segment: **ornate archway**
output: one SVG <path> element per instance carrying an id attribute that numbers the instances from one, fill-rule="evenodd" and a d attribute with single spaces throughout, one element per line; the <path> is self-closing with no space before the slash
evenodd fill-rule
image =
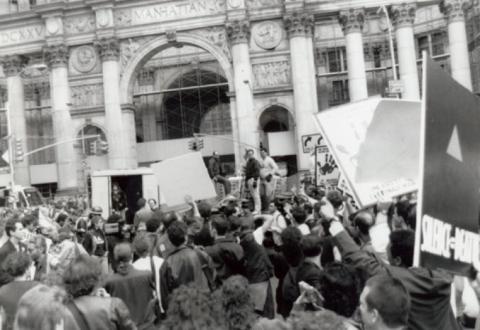
<path id="1" fill-rule="evenodd" d="M 234 91 L 233 69 L 230 60 L 223 50 L 204 37 L 196 34 L 186 33 L 181 32 L 176 34 L 174 42 L 168 39 L 166 35 L 163 35 L 148 42 L 129 60 L 123 72 L 120 83 L 121 104 L 129 104 L 133 103 L 133 86 L 137 72 L 151 57 L 165 49 L 173 46 L 177 43 L 188 45 L 190 45 L 201 48 L 213 55 L 220 65 L 223 70 L 229 86 L 229 91 Z"/>

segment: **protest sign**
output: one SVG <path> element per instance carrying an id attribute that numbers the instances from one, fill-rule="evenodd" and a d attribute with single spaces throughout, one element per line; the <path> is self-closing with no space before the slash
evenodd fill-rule
<path id="1" fill-rule="evenodd" d="M 321 134 L 304 135 L 301 140 L 305 140 L 306 144 L 304 142 L 304 151 L 306 146 L 311 153 L 310 159 L 311 165 L 311 175 L 316 179 L 316 183 L 318 186 L 333 187 L 337 187 L 340 174 L 338 167 L 329 149 L 325 140 Z"/>
<path id="2" fill-rule="evenodd" d="M 354 196 L 360 207 L 366 207 L 375 204 L 379 198 L 392 197 L 407 193 L 417 189 L 418 174 L 420 102 L 375 97 L 333 108 L 315 115 L 318 126 L 341 172 L 345 177 Z"/>
<path id="3" fill-rule="evenodd" d="M 195 200 L 207 199 L 216 197 L 216 192 L 213 183 L 208 174 L 207 169 L 200 153 L 194 152 L 180 156 L 164 160 L 164 161 L 152 164 L 151 167 L 157 179 L 160 189 L 165 200 L 165 204 L 169 206 L 175 206 L 185 204 L 185 194 L 188 194 Z"/>
<path id="4" fill-rule="evenodd" d="M 479 270 L 479 237 L 478 232 L 480 209 L 480 172 L 480 137 L 478 133 L 480 125 L 480 100 L 465 88 L 456 82 L 432 60 L 424 58 L 423 95 L 421 130 L 420 162 L 420 174 L 418 200 L 415 258 L 415 264 L 426 268 L 442 268 L 456 273 L 467 274 L 473 265 Z"/>

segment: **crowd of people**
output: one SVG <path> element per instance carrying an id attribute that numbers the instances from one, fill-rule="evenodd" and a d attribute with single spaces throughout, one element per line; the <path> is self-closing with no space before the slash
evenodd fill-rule
<path id="1" fill-rule="evenodd" d="M 0 220 L 0 329 L 31 330 L 69 329 L 78 330 L 114 329 L 247 330 L 287 329 L 292 330 L 391 330 L 395 329 L 440 330 L 473 329 L 479 312 L 476 275 L 467 280 L 438 270 L 413 267 L 416 212 L 416 199 L 414 194 L 391 201 L 380 201 L 374 207 L 358 210 L 351 208 L 348 199 L 337 190 L 301 185 L 298 189 L 259 200 L 256 189 L 269 175 L 263 175 L 253 152 L 247 155 L 246 185 L 254 202 L 250 204 L 230 195 L 217 204 L 194 200 L 185 192 L 185 201 L 190 207 L 180 213 L 157 207 L 155 201 L 139 200 L 133 223 L 127 223 L 121 212 L 112 212 L 106 220 L 102 218 L 103 209 L 72 203 L 56 203 L 52 209 L 22 210 L 6 209 Z M 224 179 L 215 159 L 209 163 L 211 177 L 224 183 Z"/>

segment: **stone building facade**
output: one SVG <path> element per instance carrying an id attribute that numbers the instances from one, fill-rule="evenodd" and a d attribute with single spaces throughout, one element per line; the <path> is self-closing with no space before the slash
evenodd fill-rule
<path id="1" fill-rule="evenodd" d="M 356 0 L 354 8 L 349 0 L 10 0 L 0 3 L 0 52 L 2 72 L 0 79 L 0 107 L 5 108 L 8 100 L 9 118 L 16 147 L 28 151 L 58 142 L 55 147 L 40 151 L 15 163 L 15 183 L 37 185 L 46 192 L 53 190 L 70 191 L 85 187 L 90 171 L 101 169 L 131 169 L 187 152 L 189 143 L 195 135 L 204 143 L 204 157 L 217 150 L 232 168 L 239 168 L 245 149 L 266 145 L 279 162 L 286 164 L 290 173 L 310 168 L 310 154 L 303 151 L 302 136 L 317 132 L 311 115 L 342 103 L 357 101 L 375 95 L 391 96 L 387 88 L 390 80 L 401 80 L 403 84 L 402 98 L 419 99 L 421 94 L 419 72 L 421 52 L 425 50 L 463 85 L 474 92 L 480 92 L 480 29 L 478 4 L 468 0 Z M 108 154 L 98 155 L 92 147 L 95 138 L 79 139 L 85 136 L 99 136 L 109 144 Z M 7 120 L 3 111 L 0 120 L 0 134 L 6 136 Z M 6 173 L 0 185 L 9 184 Z M 4 151 L 7 143 L 4 138 L 0 147 Z"/>

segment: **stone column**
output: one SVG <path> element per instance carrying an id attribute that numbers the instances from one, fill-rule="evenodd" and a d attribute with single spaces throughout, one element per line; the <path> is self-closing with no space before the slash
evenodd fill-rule
<path id="1" fill-rule="evenodd" d="M 256 119 L 253 96 L 253 77 L 249 53 L 249 45 L 250 29 L 248 20 L 234 20 L 226 23 L 227 36 L 230 42 L 234 73 L 235 97 L 235 102 L 236 116 L 232 116 L 232 126 L 235 125 L 235 117 L 238 124 L 238 136 L 234 136 L 236 150 L 235 154 L 243 155 L 246 149 L 255 149 L 258 157 L 259 139 L 258 124 Z"/>
<path id="2" fill-rule="evenodd" d="M 315 133 L 314 119 L 313 115 L 318 112 L 318 106 L 316 85 L 315 68 L 313 61 L 313 48 L 311 41 L 314 23 L 313 15 L 304 13 L 294 12 L 296 13 L 287 14 L 284 18 L 285 27 L 289 37 L 290 47 L 292 78 L 295 110 L 297 153 L 297 163 L 299 171 L 310 169 L 310 154 L 303 154 L 302 135 Z"/>
<path id="3" fill-rule="evenodd" d="M 12 138 L 10 146 L 14 150 L 11 154 L 15 155 L 16 150 L 15 149 L 16 141 L 20 141 L 24 153 L 28 152 L 27 141 L 27 133 L 24 98 L 24 86 L 20 74 L 26 62 L 26 59 L 17 55 L 9 56 L 2 59 L 3 71 L 7 81 L 7 88 L 9 108 L 8 119 L 10 121 Z M 24 157 L 22 161 L 16 161 L 13 159 L 9 160 L 13 163 L 14 173 L 14 183 L 25 186 L 30 186 L 30 177 L 28 157 Z"/>
<path id="4" fill-rule="evenodd" d="M 123 169 L 130 168 L 130 164 L 133 163 L 131 158 L 136 156 L 131 153 L 132 147 L 128 144 L 132 143 L 125 132 L 132 131 L 130 127 L 124 127 L 124 122 L 120 102 L 120 93 L 119 84 L 120 80 L 119 59 L 119 42 L 114 38 L 103 38 L 96 42 L 102 61 L 103 82 L 104 94 L 106 133 L 109 146 L 108 161 L 110 169 Z M 135 126 L 132 130 L 135 131 Z"/>
<path id="5" fill-rule="evenodd" d="M 50 86 L 53 128 L 56 142 L 62 142 L 74 139 L 75 135 L 73 128 L 73 124 L 70 112 L 70 90 L 69 86 L 67 65 L 69 52 L 67 46 L 63 45 L 56 45 L 54 46 L 48 46 L 44 48 L 45 58 L 51 70 L 50 79 Z M 77 173 L 76 156 L 74 146 L 74 142 L 66 142 L 56 146 L 57 173 L 58 175 L 58 192 L 61 194 L 67 194 L 72 193 L 77 190 Z"/>
<path id="6" fill-rule="evenodd" d="M 126 143 L 125 147 L 126 155 L 125 159 L 126 163 L 126 167 L 130 169 L 138 167 L 137 159 L 136 144 L 136 137 L 135 114 L 135 108 L 133 104 L 121 104 L 122 114 L 122 118 Z"/>
<path id="7" fill-rule="evenodd" d="M 364 9 L 350 9 L 348 10 L 342 10 L 339 15 L 339 21 L 342 27 L 343 32 L 345 36 L 348 72 L 349 88 L 350 101 L 357 101 L 363 99 L 368 98 L 367 81 L 365 67 L 363 43 L 362 32 L 364 20 Z"/>
<path id="8" fill-rule="evenodd" d="M 465 11 L 473 6 L 470 0 L 443 0 L 440 4 L 440 11 L 446 16 L 448 23 L 448 31 L 451 67 L 451 73 L 453 78 L 458 82 L 471 91 L 472 89 L 472 82 L 469 56 L 465 20 Z"/>
<path id="9" fill-rule="evenodd" d="M 419 82 L 417 64 L 417 59 L 415 47 L 413 24 L 415 19 L 416 9 L 416 3 L 404 3 L 399 5 L 395 5 L 391 7 L 391 15 L 395 29 L 398 55 L 400 78 L 403 82 L 404 86 L 404 91 L 402 95 L 402 98 L 414 100 L 420 99 Z"/>

